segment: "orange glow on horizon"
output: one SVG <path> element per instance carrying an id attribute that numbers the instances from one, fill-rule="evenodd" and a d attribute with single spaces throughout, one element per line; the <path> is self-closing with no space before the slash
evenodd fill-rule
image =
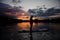
<path id="1" fill-rule="evenodd" d="M 29 20 L 30 18 L 30 16 L 18 16 L 17 19 L 25 20 Z"/>

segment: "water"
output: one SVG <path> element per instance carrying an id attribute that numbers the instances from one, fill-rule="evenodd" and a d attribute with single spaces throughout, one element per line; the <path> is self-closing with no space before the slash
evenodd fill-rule
<path id="1" fill-rule="evenodd" d="M 19 23 L 0 23 L 0 40 L 60 40 L 60 23 L 41 23 L 43 22 L 39 23 L 36 23 L 32 22 L 34 23 L 26 22 L 23 22 Z M 32 25 L 32 30 L 31 28 Z"/>

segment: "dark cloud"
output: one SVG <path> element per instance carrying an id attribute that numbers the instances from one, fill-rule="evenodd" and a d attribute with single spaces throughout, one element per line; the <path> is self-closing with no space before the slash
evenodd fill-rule
<path id="1" fill-rule="evenodd" d="M 4 11 L 2 12 L 7 11 L 11 8 L 12 8 L 10 5 L 2 3 L 0 3 L 0 12 Z"/>
<path id="2" fill-rule="evenodd" d="M 38 10 L 37 8 L 37 13 L 35 9 L 35 12 L 33 9 L 29 9 L 28 12 L 34 14 L 38 13 L 37 14 L 36 16 L 41 16 L 39 17 L 44 16 L 50 16 L 60 13 L 60 9 L 55 9 L 54 7 L 52 8 L 47 9 L 44 13 L 44 10 Z"/>

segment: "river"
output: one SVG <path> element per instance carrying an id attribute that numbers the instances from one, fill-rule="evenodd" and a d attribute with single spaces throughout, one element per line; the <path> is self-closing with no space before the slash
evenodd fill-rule
<path id="1" fill-rule="evenodd" d="M 0 40 L 60 40 L 60 23 L 47 23 L 39 22 L 41 23 L 36 23 L 32 22 L 34 23 L 26 22 L 22 22 L 20 23 L 0 23 L 0 33 L 1 37 L 0 35 Z M 32 26 L 32 27 L 31 28 L 31 26 Z"/>

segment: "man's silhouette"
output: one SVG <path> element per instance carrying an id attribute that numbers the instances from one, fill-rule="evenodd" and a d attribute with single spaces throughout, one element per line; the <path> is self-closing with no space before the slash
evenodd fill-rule
<path id="1" fill-rule="evenodd" d="M 33 16 L 31 16 L 30 19 L 31 22 L 33 17 Z"/>
<path id="2" fill-rule="evenodd" d="M 30 19 L 30 40 L 33 40 L 32 36 L 32 32 L 33 20 L 32 21 L 33 16 L 31 16 Z"/>

